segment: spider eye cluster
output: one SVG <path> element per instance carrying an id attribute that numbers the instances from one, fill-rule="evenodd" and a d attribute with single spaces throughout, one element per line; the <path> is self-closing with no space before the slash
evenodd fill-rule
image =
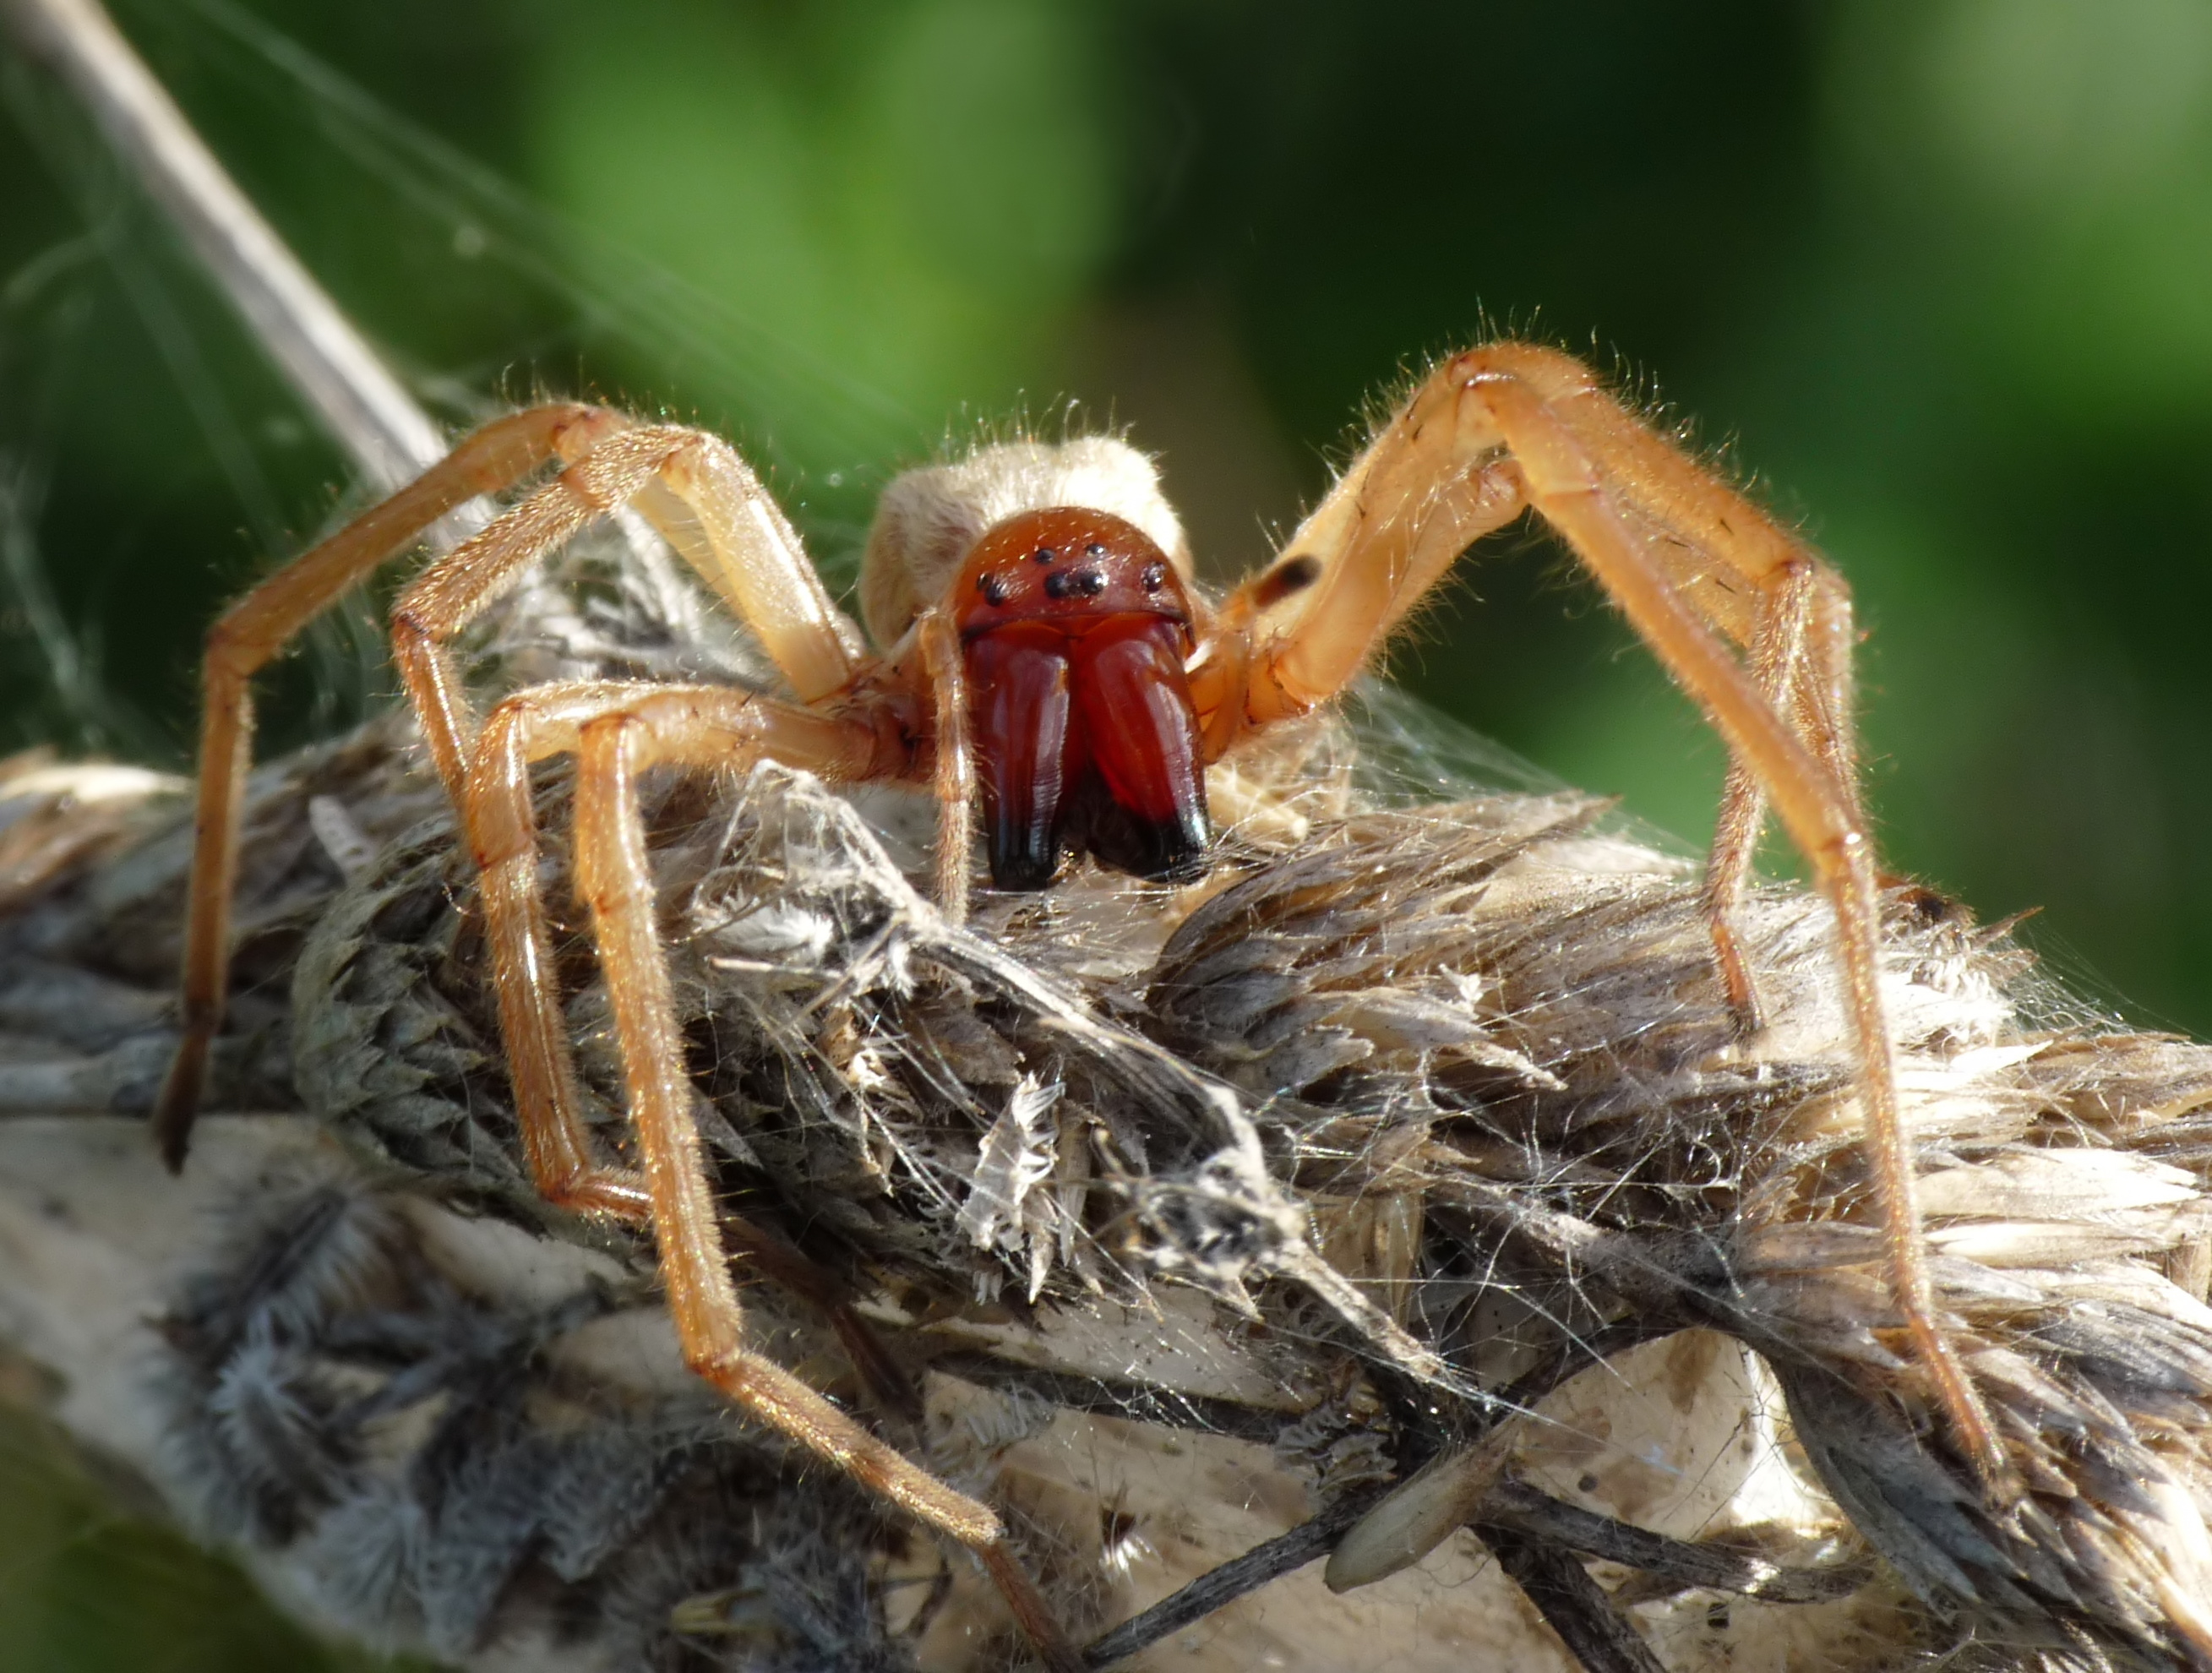
<path id="1" fill-rule="evenodd" d="M 1187 633 L 1191 612 L 1178 575 L 1158 545 L 1142 530 L 1113 514 L 1092 508 L 1064 507 L 1024 512 L 986 530 L 964 564 L 965 581 L 954 593 L 963 638 L 969 640 L 1018 622 L 1052 623 L 1072 633 L 1085 633 L 1111 618 L 1126 616 L 1168 619 Z"/>
<path id="2" fill-rule="evenodd" d="M 1044 592 L 1048 599 L 1060 600 L 1073 598 L 1095 599 L 1104 593 L 1108 585 L 1105 576 L 1095 568 L 1057 570 L 1047 575 L 1044 583 Z"/>

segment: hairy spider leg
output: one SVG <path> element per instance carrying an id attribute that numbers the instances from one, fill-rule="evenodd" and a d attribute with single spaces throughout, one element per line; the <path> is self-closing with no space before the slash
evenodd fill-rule
<path id="1" fill-rule="evenodd" d="M 790 525 L 744 461 L 721 439 L 685 427 L 640 425 L 625 415 L 577 404 L 552 404 L 509 416 L 471 435 L 424 475 L 256 587 L 219 620 L 209 635 L 195 855 L 189 887 L 180 1044 L 156 1104 L 154 1130 L 172 1169 L 181 1165 L 223 1008 L 245 774 L 251 763 L 251 675 L 343 593 L 452 509 L 480 494 L 507 489 L 551 458 L 567 466 L 550 482 L 428 566 L 395 602 L 392 632 L 394 659 L 434 767 L 458 808 L 475 725 L 458 672 L 444 647 L 536 561 L 610 510 L 633 502 L 750 627 L 801 701 L 814 702 L 848 685 L 858 669 L 857 633 L 830 600 Z"/>
<path id="2" fill-rule="evenodd" d="M 1873 855 L 1854 789 L 1844 783 L 1792 726 L 1796 706 L 1779 709 L 1721 643 L 1612 502 L 1598 460 L 1554 411 L 1553 401 L 1509 368 L 1481 368 L 1468 380 L 1468 393 L 1490 413 L 1524 474 L 1531 502 L 1566 538 L 1669 669 L 1706 711 L 1747 772 L 1765 786 L 1780 819 L 1811 866 L 1835 913 L 1837 947 L 1859 1062 L 1857 1084 L 1877 1195 L 1883 1213 L 1891 1286 L 1957 1443 L 1992 1487 L 2003 1483 L 2008 1467 L 1985 1406 L 1938 1319 L 1920 1224 L 1913 1150 L 1897 1091 L 1893 1042 L 1881 990 L 1881 935 Z"/>
<path id="3" fill-rule="evenodd" d="M 524 568 L 597 518 L 625 504 L 636 504 L 750 624 L 763 617 L 762 642 L 805 700 L 820 699 L 850 682 L 854 669 L 836 614 L 796 538 L 749 468 L 720 439 L 678 427 L 635 427 L 599 439 L 555 478 L 471 541 L 428 570 L 404 593 L 393 610 L 395 654 L 435 757 L 474 747 L 474 724 L 443 642 L 462 630 Z M 525 1146 L 538 1186 L 554 1202 L 635 1215 L 643 1209 L 636 1183 L 593 1160 L 557 1010 L 510 1011 L 501 1001 Z M 468 771 L 457 763 L 446 776 L 459 806 L 465 802 Z M 531 946 L 540 963 L 528 973 L 532 982 L 550 983 L 543 934 Z"/>
<path id="4" fill-rule="evenodd" d="M 153 1128 L 165 1160 L 173 1170 L 181 1166 L 226 999 L 232 899 L 237 872 L 244 796 L 254 726 L 250 681 L 299 631 L 374 569 L 451 511 L 479 496 L 507 489 L 552 456 L 562 434 L 577 427 L 629 422 L 567 403 L 532 409 L 490 423 L 467 437 L 422 476 L 256 586 L 219 617 L 205 638 L 200 764 L 181 983 L 180 1042 L 155 1104 Z"/>
<path id="5" fill-rule="evenodd" d="M 1706 868 L 1705 909 L 1727 1001 L 1746 1035 L 1757 1031 L 1763 1021 L 1759 998 L 1733 921 L 1751 869 L 1767 810 L 1764 786 L 1745 757 L 1731 751 Z M 1762 596 L 1744 662 L 1754 687 L 1778 712 L 1794 714 L 1799 735 L 1811 739 L 1820 730 L 1817 720 L 1803 712 L 1799 680 L 1808 653 L 1807 631 L 1813 605 L 1814 569 L 1801 563 L 1784 572 L 1779 585 Z"/>
<path id="6" fill-rule="evenodd" d="M 659 718 L 658 737 L 695 736 L 697 766 L 739 768 L 764 755 L 836 778 L 866 777 L 880 754 L 876 732 L 858 722 L 726 688 L 643 685 L 624 682 L 574 682 L 535 688 L 503 701 L 486 724 L 466 780 L 462 819 L 477 868 L 502 1034 L 523 1147 L 538 1190 L 555 1203 L 643 1218 L 652 1210 L 647 1183 L 594 1159 L 567 1030 L 538 872 L 538 842 L 528 770 L 536 759 L 576 750 L 581 727 L 599 715 L 637 709 Z M 679 1060 L 668 1068 L 688 1101 L 690 1081 Z M 611 989 L 624 976 L 603 950 Z"/>
<path id="7" fill-rule="evenodd" d="M 1501 344 L 1496 351 L 1518 356 L 1595 458 L 1603 461 L 1608 489 L 1644 537 L 1645 546 L 1711 624 L 1744 647 L 1751 679 L 1820 758 L 1850 801 L 1853 823 L 1866 827 L 1856 764 L 1851 601 L 1841 577 L 1786 528 L 1696 464 L 1601 390 L 1586 368 L 1566 356 L 1534 348 Z M 1727 998 L 1748 1032 L 1759 1026 L 1759 1001 L 1731 921 L 1751 871 L 1766 807 L 1765 788 L 1741 754 L 1732 751 L 1706 873 L 1707 914 Z"/>
<path id="8" fill-rule="evenodd" d="M 574 841 L 576 884 L 588 907 L 615 1019 L 630 1121 L 638 1141 L 664 1280 L 687 1364 L 751 1414 L 975 1552 L 1024 1630 L 1056 1670 L 1085 1665 L 1031 1580 L 1008 1549 L 997 1513 L 940 1482 L 787 1372 L 744 1348 L 741 1306 L 723 1252 L 656 913 L 655 891 L 636 788 L 637 776 L 655 764 L 723 771 L 768 757 L 840 780 L 879 776 L 896 767 L 880 733 L 858 720 L 797 708 L 727 689 L 589 682 L 539 688 L 507 698 L 488 721 L 469 782 L 467 823 L 479 865 L 509 1055 L 548 1053 L 562 1060 L 554 1073 L 573 1076 L 548 964 L 530 782 L 531 763 L 562 752 L 576 756 Z"/>
<path id="9" fill-rule="evenodd" d="M 935 883 L 939 908 L 955 923 L 965 922 L 970 873 L 970 827 L 977 792 L 971 700 L 958 628 L 951 615 L 940 606 L 927 611 L 916 622 L 915 638 L 925 678 L 933 695 L 934 794 L 939 812 Z"/>
<path id="10" fill-rule="evenodd" d="M 392 610 L 393 652 L 439 771 L 459 805 L 475 726 L 445 642 L 463 630 L 532 563 L 569 539 L 599 516 L 634 504 L 753 630 L 801 702 L 815 702 L 847 686 L 857 671 L 850 628 L 829 599 L 797 536 L 749 466 L 721 439 L 684 427 L 609 423 L 604 417 L 592 429 L 555 437 L 567 466 L 550 482 L 426 570 L 400 595 Z"/>
<path id="11" fill-rule="evenodd" d="M 1837 953 L 1858 1059 L 1856 1077 L 1894 1297 L 1956 1439 L 1990 1489 L 2008 1492 L 2008 1468 L 1984 1403 L 1938 1323 L 1918 1214 L 1911 1141 L 1902 1117 L 1879 973 L 1880 935 L 1873 857 L 1857 793 L 1850 715 L 1850 619 L 1844 585 L 1819 560 L 1604 394 L 1587 368 L 1556 351 L 1502 344 L 1459 355 L 1430 376 L 1287 544 L 1286 555 L 1226 601 L 1218 641 L 1192 670 L 1211 758 L 1248 727 L 1309 709 L 1349 682 L 1382 637 L 1468 544 L 1531 506 L 1553 526 L 1726 739 L 1745 780 L 1770 800 L 1835 910 Z M 1762 807 L 1741 792 L 1726 814 L 1735 832 L 1708 897 L 1733 899 Z M 1716 637 L 1716 630 L 1753 648 L 1749 667 Z M 1792 673 L 1757 666 L 1784 664 L 1792 638 L 1804 647 Z"/>
<path id="12" fill-rule="evenodd" d="M 1835 939 L 1858 1058 L 1856 1080 L 1895 1299 L 1956 1440 L 1989 1486 L 2003 1486 L 2009 1468 L 1985 1406 L 1937 1317 L 1917 1205 L 1913 1147 L 1898 1095 L 1893 1042 L 1881 990 L 1881 935 L 1873 856 L 1853 777 L 1820 757 L 1842 756 L 1848 744 L 1835 736 L 1805 738 L 1797 728 L 1809 715 L 1801 704 L 1777 705 L 1697 613 L 1696 594 L 1670 575 L 1607 491 L 1601 454 L 1563 417 L 1559 407 L 1589 389 L 1585 377 L 1564 392 L 1548 392 L 1505 356 L 1467 368 L 1465 392 L 1487 414 L 1523 473 L 1531 504 L 1561 532 L 1674 676 L 1706 711 L 1748 776 L 1764 787 L 1785 828 L 1809 862 L 1836 915 Z M 1787 579 L 1793 570 L 1781 563 L 1749 578 L 1755 586 Z M 1809 717 L 1829 720 L 1823 705 Z"/>
<path id="13" fill-rule="evenodd" d="M 725 1208 L 718 1219 L 722 1242 L 732 1263 L 753 1271 L 821 1313 L 844 1348 L 858 1376 L 879 1407 L 910 1422 L 920 1422 L 925 1414 L 921 1395 L 903 1365 L 892 1354 L 877 1331 L 856 1311 L 843 1284 L 777 1233 Z"/>

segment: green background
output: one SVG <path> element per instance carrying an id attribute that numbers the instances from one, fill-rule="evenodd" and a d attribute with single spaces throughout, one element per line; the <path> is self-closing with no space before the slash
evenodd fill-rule
<path id="1" fill-rule="evenodd" d="M 1013 0 L 538 0 L 140 1 L 118 15 L 255 199 L 426 398 L 454 423 L 540 391 L 588 391 L 724 428 L 771 467 L 833 575 L 848 576 L 875 486 L 951 437 L 1074 398 L 1157 451 L 1215 574 L 1257 562 L 1325 482 L 1365 405 L 1432 355 L 1507 327 L 1571 346 L 1673 407 L 1833 558 L 1861 599 L 1869 782 L 1887 858 L 1996 916 L 2042 905 L 2030 938 L 2069 978 L 2142 1022 L 2212 1027 L 2212 891 L 2204 774 L 2212 685 L 2201 651 L 2212 579 L 2212 12 L 2206 0 L 1893 0 L 1338 4 L 1228 0 L 1047 5 Z M 0 179 L 0 740 L 184 760 L 196 638 L 220 602 L 313 535 L 356 496 L 345 471 L 54 91 L 9 60 Z M 1403 680 L 1478 728 L 1694 843 L 1708 830 L 1721 755 L 1692 713 L 1554 551 L 1510 541 L 1464 577 L 1392 660 Z M 271 744 L 332 727 L 384 689 L 365 609 L 277 674 Z M 0 1669 L 106 1664 L 15 1654 L 18 1570 L 0 1576 Z"/>

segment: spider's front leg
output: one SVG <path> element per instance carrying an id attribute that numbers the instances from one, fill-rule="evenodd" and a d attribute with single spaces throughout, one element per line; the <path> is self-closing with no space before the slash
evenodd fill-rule
<path id="1" fill-rule="evenodd" d="M 716 687 L 644 687 L 595 682 L 538 688 L 507 699 L 487 721 L 468 780 L 465 824 L 478 863 L 503 1027 L 525 1132 L 555 1137 L 568 1129 L 549 1115 L 553 1088 L 574 1089 L 574 1069 L 553 976 L 538 867 L 530 766 L 561 752 L 575 755 L 575 885 L 588 907 L 615 1021 L 628 1104 L 668 1299 L 687 1363 L 744 1409 L 975 1553 L 1035 1644 L 1060 1673 L 1084 1665 L 1028 1575 L 1011 1553 L 997 1513 L 938 1481 L 781 1367 L 748 1351 L 692 1105 L 695 1099 L 657 921 L 655 891 L 636 788 L 639 774 L 659 764 L 702 770 L 738 770 L 765 756 L 839 781 L 900 776 L 912 764 L 896 729 Z"/>
<path id="2" fill-rule="evenodd" d="M 155 1104 L 152 1125 L 164 1159 L 173 1170 L 183 1163 L 215 1037 L 222 1028 L 228 968 L 232 897 L 238 867 L 244 795 L 254 732 L 251 678 L 307 624 L 384 562 L 450 512 L 477 496 L 508 489 L 566 446 L 578 448 L 629 421 L 586 406 L 562 403 L 525 411 L 483 427 L 418 478 L 255 587 L 222 615 L 207 634 L 203 668 L 202 730 L 181 984 L 180 1042 Z M 532 556 L 538 548 L 514 538 L 514 512 L 449 552 L 443 565 L 471 573 L 506 570 L 509 551 Z M 441 748 L 440 728 L 426 718 L 433 753 L 449 789 L 458 794 L 459 748 Z M 417 695 L 418 709 L 450 717 L 453 704 L 433 690 Z"/>
<path id="3" fill-rule="evenodd" d="M 1292 538 L 1284 556 L 1225 603 L 1218 645 L 1192 672 L 1211 758 L 1248 727 L 1304 711 L 1337 693 L 1467 545 L 1531 507 L 1554 527 L 1728 742 L 1733 767 L 1706 886 L 1717 957 L 1732 1003 L 1747 1011 L 1754 1002 L 1727 919 L 1744 880 L 1767 800 L 1810 864 L 1836 915 L 1835 945 L 1894 1299 L 1955 1440 L 1991 1488 L 2010 1494 L 2010 1469 L 1984 1406 L 1938 1318 L 1917 1209 L 1912 1141 L 1900 1104 L 1881 980 L 1875 862 L 1856 784 L 1851 709 L 1850 607 L 1844 584 L 1814 553 L 1622 407 L 1578 362 L 1554 351 L 1504 343 L 1458 356 L 1427 378 Z"/>
<path id="4" fill-rule="evenodd" d="M 475 726 L 459 671 L 445 647 L 532 563 L 607 513 L 632 502 L 750 627 L 800 700 L 812 702 L 848 685 L 858 669 L 858 634 L 832 603 L 790 526 L 755 474 L 720 438 L 683 427 L 641 425 L 617 411 L 560 403 L 514 413 L 471 435 L 422 477 L 257 587 L 222 617 L 209 635 L 195 850 L 190 881 L 182 989 L 182 1039 L 155 1104 L 154 1128 L 167 1162 L 180 1167 L 223 1007 L 243 790 L 252 745 L 251 677 L 312 618 L 452 508 L 480 494 L 508 489 L 552 458 L 565 466 L 556 477 L 429 565 L 394 604 L 392 634 L 395 659 L 432 763 L 458 807 Z"/>

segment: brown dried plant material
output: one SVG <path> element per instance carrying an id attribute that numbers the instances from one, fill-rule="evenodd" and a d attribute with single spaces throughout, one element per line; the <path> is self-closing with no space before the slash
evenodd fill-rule
<path id="1" fill-rule="evenodd" d="M 1380 697 L 1359 725 L 1314 724 L 1239 762 L 1220 802 L 1248 814 L 1205 884 L 1169 890 L 1083 870 L 1045 896 L 987 897 L 969 927 L 948 925 L 920 894 L 931 810 L 881 794 L 848 802 L 793 772 L 651 784 L 654 864 L 722 1206 L 743 1227 L 756 1342 L 964 1491 L 994 1494 L 1063 1616 L 1111 1653 L 1228 1666 L 1454 1665 L 1607 1666 L 1899 1666 L 1949 1651 L 1996 1665 L 2188 1667 L 2203 1662 L 2212 1318 L 2203 1299 L 2212 1051 L 2124 1031 L 2068 1003 L 2008 940 L 1919 890 L 1886 898 L 1886 990 L 1915 1121 L 1940 1299 L 2030 1483 L 2014 1511 L 1992 1513 L 1946 1439 L 1887 1298 L 1822 905 L 1786 887 L 1758 892 L 1742 920 L 1769 1025 L 1736 1038 L 1687 867 L 1570 793 L 1475 788 L 1441 764 L 1449 740 Z M 704 1397 L 682 1372 L 640 1237 L 546 1208 L 519 1164 L 465 860 L 402 730 L 392 723 L 263 770 L 251 798 L 238 1000 L 216 1068 L 222 1120 L 182 1185 L 163 1181 L 136 1124 L 162 1066 L 187 842 L 173 789 L 83 806 L 102 829 L 0 921 L 0 1322 L 15 1348 L 59 1373 L 64 1420 L 142 1470 L 192 1524 L 248 1552 L 281 1597 L 327 1626 L 487 1666 L 988 1667 L 1019 1646 L 982 1576 Z M 619 566 L 522 599 L 505 626 L 505 666 L 669 641 L 683 599 Z M 1409 1518 L 1390 1486 L 1422 1469 L 1475 1482 L 1463 1530 L 1394 1579 L 1332 1595 L 1320 1562 L 1360 1518 Z M 563 1003 L 609 1153 L 625 1147 L 603 990 L 568 922 Z M 546 774 L 542 829 L 564 830 L 565 777 Z M 574 911 L 556 849 L 547 898 Z"/>

